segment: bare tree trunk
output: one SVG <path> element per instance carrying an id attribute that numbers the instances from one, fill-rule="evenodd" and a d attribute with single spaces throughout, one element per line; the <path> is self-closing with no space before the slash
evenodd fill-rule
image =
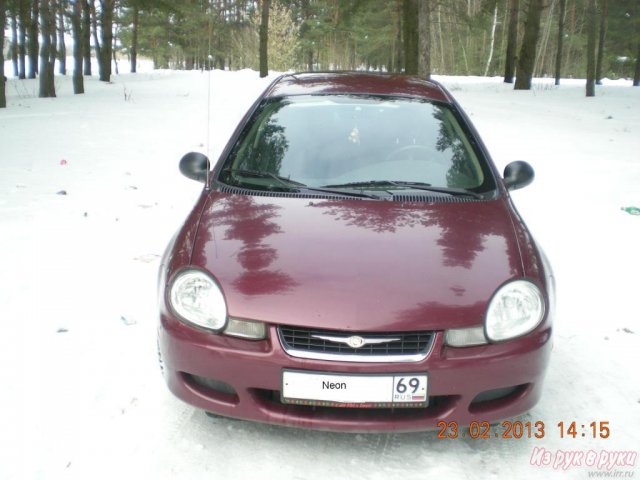
<path id="1" fill-rule="evenodd" d="M 259 32 L 259 54 L 260 78 L 268 76 L 268 30 L 269 16 L 270 0 L 261 0 L 261 22 Z"/>
<path id="2" fill-rule="evenodd" d="M 100 50 L 99 54 L 100 70 L 100 81 L 109 82 L 111 75 L 112 46 L 113 38 L 113 17 L 115 0 L 100 0 L 101 10 L 100 18 L 101 34 Z"/>
<path id="3" fill-rule="evenodd" d="M 437 23 L 438 27 L 438 33 L 440 49 L 440 55 L 441 59 L 440 72 L 443 73 L 446 71 L 446 65 L 444 51 L 444 44 L 443 40 L 442 27 L 441 8 L 442 4 L 438 2 L 437 7 L 437 15 L 438 19 Z"/>
<path id="4" fill-rule="evenodd" d="M 304 52 L 303 55 L 305 60 L 307 71 L 313 71 L 313 46 L 308 37 L 310 29 L 311 16 L 310 5 L 310 0 L 302 0 L 301 2 L 303 21 L 300 30 L 300 36 L 305 42 Z"/>
<path id="5" fill-rule="evenodd" d="M 586 53 L 587 57 L 586 88 L 586 96 L 589 97 L 595 96 L 595 78 L 596 44 L 597 18 L 597 11 L 596 0 L 588 0 L 587 9 L 587 46 Z"/>
<path id="6" fill-rule="evenodd" d="M 505 70 L 504 83 L 513 83 L 513 79 L 515 71 L 518 27 L 519 0 L 510 0 L 509 7 L 509 17 L 508 36 L 505 63 Z"/>
<path id="7" fill-rule="evenodd" d="M 91 7 L 88 0 L 75 0 L 81 3 L 82 7 L 82 28 L 81 35 L 83 59 L 83 74 L 87 76 L 92 76 L 91 55 Z"/>
<path id="8" fill-rule="evenodd" d="M 395 57 L 394 72 L 401 72 L 404 64 L 403 54 L 402 31 L 402 0 L 396 0 L 396 22 L 395 53 Z"/>
<path id="9" fill-rule="evenodd" d="M 77 0 L 72 5 L 71 19 L 73 40 L 73 53 L 74 61 L 73 82 L 74 94 L 84 94 L 83 69 L 83 58 L 82 23 L 81 25 L 83 8 L 81 1 Z"/>
<path id="10" fill-rule="evenodd" d="M 555 85 L 560 85 L 561 74 L 562 58 L 563 41 L 564 35 L 564 30 L 566 10 L 566 0 L 560 0 L 560 11 L 558 21 L 558 30 L 557 49 L 556 53 L 555 74 Z"/>
<path id="11" fill-rule="evenodd" d="M 18 38 L 17 15 L 17 6 L 15 3 L 10 7 L 11 27 L 12 38 L 11 45 L 11 58 L 13 66 L 14 77 L 19 77 L 18 56 Z"/>
<path id="12" fill-rule="evenodd" d="M 40 51 L 39 98 L 56 97 L 54 78 L 54 65 L 52 62 L 52 45 L 51 40 L 55 33 L 55 12 L 51 13 L 51 0 L 40 0 L 40 13 L 42 29 L 42 43 Z M 52 25 L 52 17 L 54 21 Z"/>
<path id="13" fill-rule="evenodd" d="M 136 73 L 137 67 L 137 61 L 138 39 L 139 17 L 139 8 L 137 4 L 134 4 L 133 9 L 133 23 L 132 34 L 131 57 L 131 73 Z"/>
<path id="14" fill-rule="evenodd" d="M 119 67 L 117 55 L 118 37 L 120 34 L 120 22 L 119 11 L 116 7 L 118 3 L 118 0 L 113 0 L 114 5 L 113 8 L 112 31 L 112 43 L 111 45 L 113 65 L 112 68 L 116 75 L 119 75 Z"/>
<path id="15" fill-rule="evenodd" d="M 52 65 L 55 73 L 55 63 L 58 55 L 57 46 L 57 20 L 58 2 L 61 0 L 50 0 L 49 14 L 50 16 L 50 43 L 51 47 L 50 54 L 50 62 Z"/>
<path id="16" fill-rule="evenodd" d="M 307 70 L 309 71 L 313 71 L 314 67 L 314 61 L 313 48 L 309 48 L 307 52 L 307 57 L 306 61 L 307 65 Z M 231 70 L 231 60 L 229 63 L 229 67 Z"/>
<path id="17" fill-rule="evenodd" d="M 607 27 L 608 5 L 608 0 L 601 0 L 601 5 L 599 33 L 597 56 L 596 67 L 595 80 L 596 78 L 596 84 L 601 85 L 602 83 L 602 72 L 603 64 L 604 46 L 606 35 Z"/>
<path id="18" fill-rule="evenodd" d="M 497 1 L 494 9 L 494 13 L 491 32 L 490 41 L 490 49 L 484 73 L 484 76 L 487 76 L 489 71 L 493 55 L 495 39 L 495 34 L 497 23 L 498 3 L 497 5 Z"/>
<path id="19" fill-rule="evenodd" d="M 530 90 L 536 55 L 536 51 L 540 28 L 541 13 L 545 5 L 545 0 L 530 0 L 525 25 L 525 30 L 521 48 L 517 63 L 517 70 L 515 86 L 515 90 Z"/>
<path id="20" fill-rule="evenodd" d="M 453 39 L 453 35 L 448 33 L 447 38 L 449 42 L 449 49 L 451 61 L 452 69 L 456 69 L 457 65 L 455 61 L 455 51 Z M 450 21 L 450 25 L 451 24 L 455 23 L 452 21 Z M 450 16 L 450 20 L 454 17 Z M 449 27 L 450 31 L 452 27 Z"/>
<path id="21" fill-rule="evenodd" d="M 30 17 L 28 31 L 28 46 L 29 66 L 28 79 L 35 79 L 38 72 L 38 59 L 39 45 L 38 28 L 39 6 L 39 0 L 32 0 L 30 7 Z"/>
<path id="22" fill-rule="evenodd" d="M 49 10 L 50 22 L 50 34 L 49 32 L 50 40 L 50 45 L 49 60 L 52 65 L 53 70 L 55 75 L 55 64 L 57 56 L 57 24 L 56 20 L 57 10 L 57 6 L 58 0 L 50 0 Z"/>
<path id="23" fill-rule="evenodd" d="M 418 74 L 419 53 L 418 46 L 418 5 L 417 0 L 403 0 L 403 30 L 404 52 L 404 73 L 408 75 L 414 75 Z"/>
<path id="24" fill-rule="evenodd" d="M 557 0 L 551 0 L 550 10 L 547 16 L 546 26 L 543 29 L 537 50 L 536 57 L 534 64 L 534 75 L 545 76 L 545 61 L 548 42 L 550 35 L 553 16 L 553 11 Z"/>
<path id="25" fill-rule="evenodd" d="M 575 34 L 578 32 L 582 34 L 583 27 L 577 28 L 576 15 L 577 7 L 575 1 L 570 2 L 567 0 L 567 14 L 565 18 L 565 31 L 569 31 Z M 565 35 L 567 38 L 565 42 L 563 42 L 563 49 L 566 53 L 563 53 L 563 65 L 566 67 L 570 65 L 570 60 L 574 57 L 573 53 L 576 49 L 574 35 L 569 36 Z"/>
<path id="26" fill-rule="evenodd" d="M 509 20 L 509 0 L 501 0 L 505 2 L 504 10 L 502 18 L 500 22 L 500 33 L 500 46 L 498 50 L 500 52 L 506 52 L 506 43 L 507 35 Z M 498 59 L 497 67 L 503 67 L 503 63 L 502 65 Z M 458 38 L 460 38 L 459 32 L 459 28 L 456 28 Z"/>
<path id="27" fill-rule="evenodd" d="M 6 108 L 5 78 L 4 75 L 4 42 L 5 34 L 4 27 L 6 19 L 6 0 L 0 0 L 0 26 L 3 26 L 0 29 L 0 108 Z"/>
<path id="28" fill-rule="evenodd" d="M 115 70 L 115 74 L 119 76 L 119 70 L 117 58 L 117 51 L 116 47 L 117 39 L 116 35 L 113 36 L 112 53 L 113 63 Z"/>
<path id="29" fill-rule="evenodd" d="M 419 27 L 419 47 L 418 70 L 418 75 L 429 80 L 431 76 L 431 64 L 430 47 L 431 43 L 430 38 L 430 22 L 431 0 L 420 0 L 419 5 Z"/>
<path id="30" fill-rule="evenodd" d="M 470 75 L 470 72 L 468 60 L 464 43 L 463 43 L 459 28 L 456 28 L 458 38 L 460 45 L 460 47 L 463 57 L 465 69 L 465 75 Z"/>
<path id="31" fill-rule="evenodd" d="M 58 32 L 57 42 L 58 46 L 57 50 L 59 65 L 59 73 L 66 76 L 66 47 L 64 39 L 65 26 L 64 19 L 65 6 L 66 0 L 58 0 L 58 9 L 57 13 L 58 19 L 58 27 L 57 34 Z"/>
<path id="32" fill-rule="evenodd" d="M 19 0 L 18 6 L 19 18 L 19 47 L 18 51 L 19 59 L 19 72 L 18 79 L 26 79 L 26 31 L 29 20 L 29 7 L 28 0 Z"/>
<path id="33" fill-rule="evenodd" d="M 98 74 L 101 79 L 102 75 L 102 51 L 99 39 L 98 38 L 98 25 L 97 14 L 95 6 L 95 0 L 88 0 L 89 10 L 90 8 L 91 24 L 91 29 L 92 37 L 94 45 L 95 54 L 98 66 Z"/>

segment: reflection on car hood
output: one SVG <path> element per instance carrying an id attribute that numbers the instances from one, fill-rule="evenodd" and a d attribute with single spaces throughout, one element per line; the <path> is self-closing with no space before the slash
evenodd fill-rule
<path id="1" fill-rule="evenodd" d="M 482 323 L 487 303 L 496 288 L 505 281 L 522 274 L 521 259 L 507 207 L 503 200 L 457 203 L 410 203 L 358 200 L 311 200 L 307 198 L 275 198 L 212 192 L 204 209 L 193 250 L 192 263 L 211 271 L 224 289 L 230 316 L 272 323 L 356 331 L 422 330 L 478 325 Z"/>

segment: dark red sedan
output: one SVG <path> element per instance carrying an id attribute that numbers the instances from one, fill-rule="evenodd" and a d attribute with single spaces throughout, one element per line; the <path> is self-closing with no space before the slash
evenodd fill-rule
<path id="1" fill-rule="evenodd" d="M 246 114 L 214 168 L 203 154 L 189 153 L 179 163 L 182 173 L 205 184 L 200 199 L 164 254 L 159 279 L 159 355 L 169 389 L 184 401 L 213 414 L 288 426 L 345 431 L 416 431 L 436 428 L 439 422 L 494 422 L 526 412 L 538 401 L 551 348 L 554 285 L 550 267 L 512 203 L 508 192 L 532 182 L 534 170 L 524 161 L 510 163 L 501 178 L 473 126 L 447 90 L 437 83 L 407 76 L 363 73 L 307 73 L 283 75 L 271 84 Z"/>

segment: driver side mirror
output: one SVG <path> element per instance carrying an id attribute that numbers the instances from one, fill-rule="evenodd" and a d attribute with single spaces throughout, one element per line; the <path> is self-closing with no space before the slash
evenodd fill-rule
<path id="1" fill-rule="evenodd" d="M 527 186 L 534 180 L 535 174 L 531 165 L 524 161 L 514 161 L 507 165 L 504 170 L 504 183 L 508 191 L 516 190 Z"/>
<path id="2" fill-rule="evenodd" d="M 207 181 L 207 173 L 209 169 L 209 159 L 204 154 L 197 152 L 189 152 L 182 157 L 179 164 L 180 172 L 188 178 L 204 183 Z"/>

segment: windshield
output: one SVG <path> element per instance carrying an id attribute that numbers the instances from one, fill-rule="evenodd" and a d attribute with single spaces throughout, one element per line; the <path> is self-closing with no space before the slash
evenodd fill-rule
<path id="1" fill-rule="evenodd" d="M 310 95 L 270 99 L 264 101 L 244 129 L 221 170 L 220 180 L 227 184 L 255 189 L 294 189 L 299 186 L 391 190 L 413 188 L 410 184 L 480 192 L 496 188 L 486 162 L 478 155 L 453 109 L 446 105 L 418 99 L 353 95 Z"/>

